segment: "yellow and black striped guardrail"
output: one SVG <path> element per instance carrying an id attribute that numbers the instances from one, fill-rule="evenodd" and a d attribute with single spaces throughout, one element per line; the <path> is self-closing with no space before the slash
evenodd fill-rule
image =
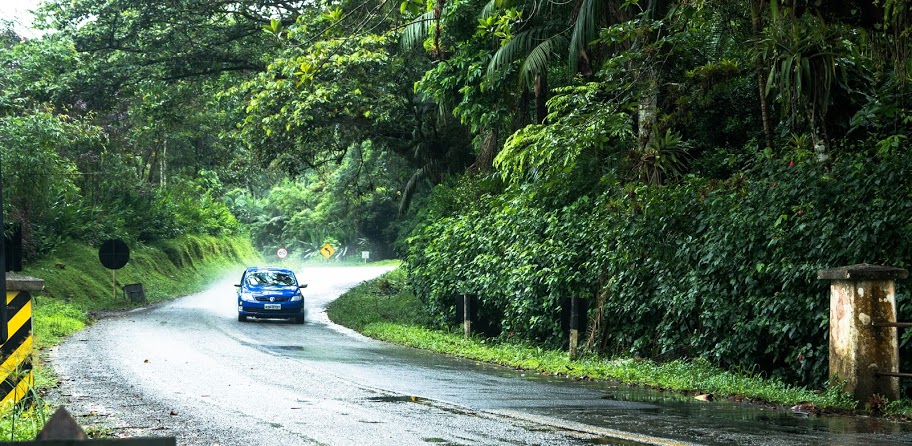
<path id="1" fill-rule="evenodd" d="M 32 368 L 32 301 L 30 293 L 26 291 L 9 291 L 6 293 L 8 338 L 0 347 L 0 359 L 2 363 L 0 367 L 0 376 L 3 380 L 0 384 L 0 407 L 17 403 L 28 395 L 34 384 Z"/>

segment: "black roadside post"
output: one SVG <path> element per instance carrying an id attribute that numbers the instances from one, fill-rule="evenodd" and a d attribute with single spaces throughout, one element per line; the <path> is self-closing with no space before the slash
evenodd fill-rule
<path id="1" fill-rule="evenodd" d="M 578 345 L 579 325 L 579 298 L 573 296 L 571 299 L 570 323 L 569 354 L 569 358 L 572 360 L 576 359 Z"/>
<path id="2" fill-rule="evenodd" d="M 2 177 L 2 162 L 0 162 L 0 269 L 3 273 L 2 281 L 0 279 L 0 344 L 5 343 L 8 339 L 8 329 L 6 277 L 6 258 L 5 235 L 5 227 L 3 217 L 4 202 L 3 198 Z"/>
<path id="3" fill-rule="evenodd" d="M 471 295 L 467 294 L 463 294 L 464 303 L 463 307 L 464 311 L 463 317 L 464 325 L 464 332 L 465 338 L 470 338 L 472 331 L 472 300 Z"/>

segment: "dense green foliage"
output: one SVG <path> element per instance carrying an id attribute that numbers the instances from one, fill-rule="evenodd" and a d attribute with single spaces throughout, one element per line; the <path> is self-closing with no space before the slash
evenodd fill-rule
<path id="1" fill-rule="evenodd" d="M 912 248 L 903 236 L 911 229 L 912 204 L 905 199 L 912 190 L 909 154 L 883 156 L 840 159 L 826 169 L 809 157 L 794 159 L 758 155 L 755 169 L 722 182 L 690 175 L 674 188 L 609 189 L 591 199 L 587 195 L 565 205 L 549 205 L 531 197 L 525 189 L 477 200 L 471 208 L 431 215 L 410 240 L 409 265 L 417 294 L 424 297 L 444 325 L 454 320 L 454 298 L 466 293 L 479 295 L 482 318 L 500 324 L 503 333 L 560 345 L 564 337 L 560 321 L 562 298 L 588 297 L 594 310 L 589 347 L 605 354 L 673 359 L 703 357 L 727 367 L 766 373 L 794 382 L 819 383 L 827 378 L 828 283 L 815 279 L 819 269 L 863 262 L 907 267 Z M 439 203 L 449 203 L 453 196 L 476 197 L 477 187 L 441 188 L 436 194 Z M 912 318 L 904 287 L 900 286 L 900 321 Z M 905 347 L 912 339 L 908 334 L 902 339 Z"/>
<path id="2" fill-rule="evenodd" d="M 557 346 L 565 339 L 562 317 L 567 297 L 588 297 L 590 310 L 586 347 L 603 355 L 642 356 L 660 359 L 705 358 L 716 364 L 816 386 L 827 380 L 827 284 L 816 280 L 817 269 L 864 262 L 906 267 L 911 252 L 903 239 L 910 229 L 907 139 L 912 130 L 908 102 L 908 35 L 881 31 L 901 26 L 911 15 L 908 3 L 889 4 L 880 23 L 871 20 L 872 9 L 815 9 L 821 5 L 743 2 L 744 9 L 712 2 L 639 2 L 589 9 L 593 2 L 582 2 L 570 41 L 588 42 L 578 60 L 597 69 L 588 73 L 571 59 L 581 75 L 551 89 L 546 120 L 510 133 L 493 163 L 498 175 L 457 181 L 437 188 L 403 242 L 415 292 L 424 298 L 438 324 L 450 324 L 456 319 L 454 301 L 464 294 L 478 295 L 480 317 L 492 335 L 515 336 Z M 900 319 L 910 317 L 905 287 L 900 287 Z M 535 18 L 523 16 L 512 29 L 514 33 L 535 26 Z M 597 38 L 576 39 L 589 25 L 598 29 Z M 903 351 L 912 347 L 912 337 L 903 335 Z M 491 18 L 491 9 L 477 8 L 477 15 Z M 511 3 L 533 8 L 539 2 Z M 504 34 L 505 49 L 514 41 Z"/>
<path id="3" fill-rule="evenodd" d="M 326 242 L 337 248 L 336 258 L 354 254 L 360 256 L 361 251 L 370 251 L 372 260 L 394 257 L 391 248 L 397 234 L 397 225 L 393 224 L 398 216 L 396 196 L 397 189 L 405 180 L 406 171 L 403 161 L 366 143 L 348 150 L 339 165 L 313 170 L 295 180 L 286 179 L 273 186 L 261 198 L 244 188 L 235 188 L 226 194 L 225 201 L 238 218 L 249 230 L 256 246 L 263 248 L 264 253 L 284 246 L 294 258 L 320 258 L 319 250 Z"/>

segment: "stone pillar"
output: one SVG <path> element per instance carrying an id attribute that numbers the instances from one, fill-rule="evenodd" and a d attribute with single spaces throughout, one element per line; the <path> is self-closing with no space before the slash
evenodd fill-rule
<path id="1" fill-rule="evenodd" d="M 899 365 L 897 327 L 875 326 L 875 324 L 896 323 L 895 280 L 908 278 L 908 270 L 876 265 L 861 264 L 818 271 L 818 278 L 830 281 L 829 376 L 845 383 L 845 391 L 853 395 L 860 403 L 864 403 L 873 395 L 878 394 L 890 400 L 898 400 L 900 392 L 899 377 L 879 376 L 878 372 L 897 373 Z"/>

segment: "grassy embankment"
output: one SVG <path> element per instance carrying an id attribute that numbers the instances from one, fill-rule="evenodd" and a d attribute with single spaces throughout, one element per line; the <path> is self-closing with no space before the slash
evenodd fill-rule
<path id="1" fill-rule="evenodd" d="M 42 390 L 57 385 L 54 376 L 42 363 L 42 353 L 65 338 L 86 327 L 99 312 L 132 308 L 145 305 L 131 302 L 124 297 L 121 287 L 125 284 L 142 283 L 148 301 L 157 302 L 200 291 L 213 281 L 221 278 L 226 269 L 235 270 L 249 264 L 262 263 L 262 258 L 253 248 L 247 239 L 240 237 L 227 239 L 197 236 L 186 236 L 178 239 L 149 246 L 131 246 L 131 261 L 116 273 L 118 295 L 114 296 L 112 272 L 100 265 L 97 249 L 74 242 L 66 242 L 34 264 L 27 265 L 22 274 L 45 280 L 45 291 L 33 294 L 33 335 L 36 351 L 33 362 L 35 366 L 35 387 L 39 398 L 34 407 L 23 410 L 4 408 L 0 413 L 0 441 L 32 439 L 52 412 L 40 398 Z"/>
<path id="2" fill-rule="evenodd" d="M 677 360 L 665 363 L 629 358 L 607 360 L 595 357 L 586 357 L 571 362 L 566 351 L 545 350 L 518 342 L 478 337 L 465 338 L 460 329 L 445 331 L 426 328 L 429 317 L 422 312 L 420 300 L 405 288 L 405 273 L 402 268 L 357 287 L 335 301 L 327 310 L 331 320 L 372 337 L 395 343 L 474 360 L 571 378 L 613 380 L 631 384 L 679 392 L 714 396 L 739 401 L 751 401 L 790 406 L 803 403 L 803 410 L 848 412 L 856 406 L 856 402 L 841 390 L 831 389 L 822 392 L 785 384 L 779 381 L 766 379 L 756 374 L 731 372 L 719 369 L 702 360 Z M 912 401 L 904 400 L 890 403 L 884 408 L 874 408 L 907 420 L 912 419 Z"/>

